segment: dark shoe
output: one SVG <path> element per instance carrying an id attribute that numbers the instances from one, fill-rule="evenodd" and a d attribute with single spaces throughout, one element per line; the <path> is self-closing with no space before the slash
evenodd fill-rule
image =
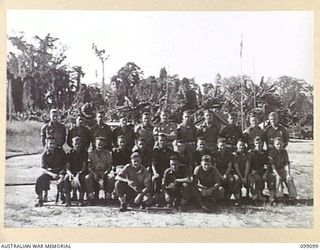
<path id="1" fill-rule="evenodd" d="M 145 203 L 142 202 L 140 205 L 140 209 L 145 209 L 146 207 Z"/>
<path id="2" fill-rule="evenodd" d="M 43 200 L 39 200 L 35 205 L 35 207 L 42 207 L 43 205 Z"/>
<path id="3" fill-rule="evenodd" d="M 77 195 L 71 197 L 71 201 L 77 201 Z"/>
<path id="4" fill-rule="evenodd" d="M 124 212 L 127 211 L 127 203 L 122 203 L 120 206 L 119 210 L 120 212 Z"/>
<path id="5" fill-rule="evenodd" d="M 168 208 L 172 208 L 173 206 L 173 204 L 171 203 L 169 203 L 165 206 Z"/>

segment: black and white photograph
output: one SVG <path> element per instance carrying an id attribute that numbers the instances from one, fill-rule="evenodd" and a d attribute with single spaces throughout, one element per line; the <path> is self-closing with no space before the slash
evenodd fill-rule
<path id="1" fill-rule="evenodd" d="M 314 11 L 143 11 L 6 9 L 6 135 L 4 201 L 4 228 L 302 228 L 314 228 L 314 38 Z"/>

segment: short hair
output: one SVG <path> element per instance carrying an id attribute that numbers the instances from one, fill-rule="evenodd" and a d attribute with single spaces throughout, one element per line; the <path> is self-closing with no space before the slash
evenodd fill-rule
<path id="1" fill-rule="evenodd" d="M 143 111 L 142 116 L 150 116 L 150 113 L 148 112 L 144 112 Z"/>
<path id="2" fill-rule="evenodd" d="M 274 140 L 274 142 L 279 141 L 283 142 L 283 138 L 281 137 L 275 137 Z"/>
<path id="3" fill-rule="evenodd" d="M 271 112 L 268 117 L 269 117 L 269 120 L 271 117 L 275 117 L 278 118 L 279 117 L 277 113 L 275 112 Z"/>
<path id="4" fill-rule="evenodd" d="M 239 138 L 237 141 L 237 145 L 239 142 L 245 143 L 245 140 L 243 138 Z"/>
<path id="5" fill-rule="evenodd" d="M 183 115 L 186 114 L 191 115 L 191 114 L 190 110 L 185 110 L 184 112 L 183 110 Z"/>
<path id="6" fill-rule="evenodd" d="M 58 113 L 58 110 L 56 109 L 52 109 L 51 108 L 50 113 Z"/>
<path id="7" fill-rule="evenodd" d="M 139 153 L 135 151 L 135 152 L 132 153 L 130 157 L 132 159 L 139 157 L 140 159 L 140 154 Z"/>
<path id="8" fill-rule="evenodd" d="M 167 139 L 167 136 L 165 134 L 161 133 L 159 134 L 158 135 L 158 139 L 162 138 Z"/>
<path id="9" fill-rule="evenodd" d="M 226 138 L 222 137 L 219 137 L 217 141 L 218 143 L 221 142 L 226 142 Z"/>
<path id="10" fill-rule="evenodd" d="M 106 138 L 104 137 L 96 137 L 95 139 L 96 143 L 98 141 L 103 141 L 104 142 Z"/>
<path id="11" fill-rule="evenodd" d="M 262 138 L 260 136 L 256 136 L 254 139 L 254 142 L 262 142 Z"/>
<path id="12" fill-rule="evenodd" d="M 178 161 L 179 160 L 177 156 L 176 155 L 172 155 L 171 157 L 170 155 L 170 160 L 173 161 Z"/>
<path id="13" fill-rule="evenodd" d="M 254 113 L 250 113 L 249 115 L 249 119 L 252 118 L 257 118 L 257 115 Z"/>
<path id="14" fill-rule="evenodd" d="M 160 112 L 161 115 L 163 113 L 168 115 L 169 113 L 170 112 L 166 109 L 162 109 Z"/>
<path id="15" fill-rule="evenodd" d="M 74 137 L 73 136 L 72 141 L 73 143 L 80 142 L 81 142 L 82 138 L 78 136 Z"/>
<path id="16" fill-rule="evenodd" d="M 135 140 L 145 142 L 147 140 L 143 137 L 139 137 Z"/>
<path id="17" fill-rule="evenodd" d="M 100 114 L 104 116 L 106 114 L 102 111 L 98 111 L 96 115 L 96 117 L 99 113 Z"/>
<path id="18" fill-rule="evenodd" d="M 183 143 L 183 145 L 186 141 L 182 139 L 179 139 L 179 141 L 178 139 L 176 143 L 178 144 L 179 143 Z"/>
<path id="19" fill-rule="evenodd" d="M 49 136 L 45 139 L 47 140 L 45 141 L 54 140 L 56 139 L 52 136 Z"/>
<path id="20" fill-rule="evenodd" d="M 210 155 L 204 155 L 203 157 L 202 155 L 201 161 L 210 162 L 212 161 L 212 159 Z"/>
<path id="21" fill-rule="evenodd" d="M 117 140 L 122 139 L 126 139 L 124 135 L 119 135 L 118 137 L 117 135 Z"/>
<path id="22" fill-rule="evenodd" d="M 202 140 L 206 141 L 206 139 L 202 136 L 198 137 L 197 136 L 197 141 Z"/>

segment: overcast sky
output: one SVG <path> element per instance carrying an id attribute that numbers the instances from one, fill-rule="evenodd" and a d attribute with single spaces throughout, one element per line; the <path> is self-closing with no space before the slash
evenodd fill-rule
<path id="1" fill-rule="evenodd" d="M 243 73 L 250 75 L 258 81 L 262 76 L 275 78 L 284 75 L 305 79 L 308 83 L 313 84 L 313 12 L 158 12 L 116 11 L 57 11 L 35 10 L 8 10 L 7 15 L 7 31 L 23 31 L 29 36 L 39 35 L 43 37 L 48 33 L 55 37 L 60 38 L 61 42 L 69 47 L 67 52 L 68 62 L 72 65 L 82 66 L 86 74 L 82 82 L 89 83 L 97 82 L 101 77 L 101 66 L 91 47 L 93 42 L 100 48 L 104 48 L 111 57 L 106 63 L 106 76 L 107 82 L 127 62 L 132 61 L 142 68 L 146 77 L 152 75 L 158 76 L 161 67 L 166 67 L 169 74 L 177 74 L 181 77 L 194 77 L 197 83 L 213 82 L 216 74 L 220 73 L 222 77 L 241 74 L 240 46 L 241 34 L 243 32 Z"/>

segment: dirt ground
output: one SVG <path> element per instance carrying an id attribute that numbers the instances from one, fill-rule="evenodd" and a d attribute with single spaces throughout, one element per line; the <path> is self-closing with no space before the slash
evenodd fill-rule
<path id="1" fill-rule="evenodd" d="M 5 214 L 4 223 L 6 228 L 29 227 L 213 227 L 217 228 L 226 227 L 238 228 L 247 227 L 281 228 L 285 227 L 296 228 L 310 228 L 314 226 L 313 192 L 313 141 L 302 140 L 290 141 L 288 148 L 293 174 L 300 198 L 302 202 L 295 206 L 284 205 L 255 207 L 250 205 L 243 205 L 239 207 L 220 207 L 217 212 L 208 214 L 194 208 L 185 213 L 177 212 L 164 208 L 150 208 L 146 210 L 134 209 L 124 213 L 120 213 L 116 204 L 110 206 L 100 205 L 89 207 L 72 206 L 67 208 L 60 204 L 54 204 L 55 185 L 49 193 L 49 202 L 39 209 L 34 207 L 36 199 L 33 183 L 40 172 L 40 155 L 18 156 L 6 160 L 5 193 Z"/>

